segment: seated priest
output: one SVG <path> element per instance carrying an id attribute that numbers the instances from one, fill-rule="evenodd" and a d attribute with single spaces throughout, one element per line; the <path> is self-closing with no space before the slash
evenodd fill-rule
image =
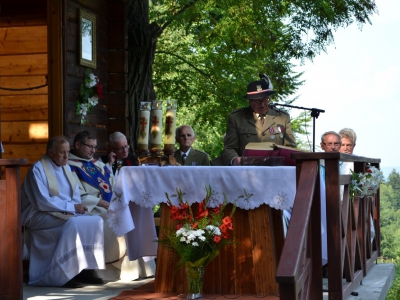
<path id="1" fill-rule="evenodd" d="M 21 190 L 22 210 L 22 223 L 26 230 L 26 241 L 29 254 L 29 285 L 42 286 L 61 286 L 73 288 L 82 287 L 82 283 L 98 284 L 103 282 L 100 278 L 94 276 L 93 269 L 105 269 L 104 254 L 103 221 L 100 217 L 87 214 L 88 208 L 81 201 L 78 182 L 67 164 L 70 147 L 67 139 L 61 135 L 49 139 L 47 146 L 47 153 L 31 167 L 26 176 Z"/>
<path id="2" fill-rule="evenodd" d="M 179 145 L 179 149 L 175 151 L 174 156 L 177 163 L 183 166 L 210 166 L 210 162 L 208 154 L 206 153 L 192 148 L 192 145 L 196 139 L 194 131 L 192 127 L 188 125 L 182 125 L 176 128 L 176 138 L 175 136 L 176 141 Z"/>
<path id="3" fill-rule="evenodd" d="M 116 173 L 117 175 L 117 170 L 123 166 L 138 166 L 138 161 L 136 157 L 129 151 L 130 147 L 128 144 L 126 136 L 120 132 L 115 132 L 109 136 L 109 144 L 108 142 L 109 150 L 109 154 L 107 155 L 101 156 L 101 162 L 108 163 L 112 162 L 111 167 L 112 165 L 112 171 L 115 177 Z"/>
<path id="4" fill-rule="evenodd" d="M 107 272 L 100 276 L 109 277 L 110 274 L 119 273 L 119 278 L 113 278 L 116 279 L 133 280 L 139 277 L 146 277 L 150 276 L 141 274 L 136 267 L 136 263 L 130 261 L 126 255 L 127 251 L 126 241 L 124 236 L 118 237 L 110 226 L 106 219 L 109 207 L 113 194 L 114 177 L 110 166 L 115 162 L 115 157 L 109 155 L 109 163 L 107 165 L 93 157 L 97 149 L 97 138 L 88 131 L 85 130 L 78 133 L 74 139 L 74 149 L 69 155 L 69 159 L 68 164 L 70 165 L 73 172 L 78 178 L 82 201 L 87 207 L 90 214 L 100 215 L 104 221 L 104 249 Z"/>
<path id="5" fill-rule="evenodd" d="M 226 133 L 226 139 L 223 154 L 223 161 L 224 165 L 232 165 L 237 166 L 242 164 L 242 154 L 247 144 L 251 142 L 272 142 L 278 145 L 282 145 L 292 147 L 296 147 L 296 141 L 291 129 L 290 117 L 287 113 L 277 109 L 270 105 L 270 96 L 275 93 L 271 82 L 268 76 L 260 74 L 261 80 L 249 83 L 247 87 L 247 94 L 243 97 L 248 100 L 249 106 L 235 110 L 228 117 L 228 121 Z"/>

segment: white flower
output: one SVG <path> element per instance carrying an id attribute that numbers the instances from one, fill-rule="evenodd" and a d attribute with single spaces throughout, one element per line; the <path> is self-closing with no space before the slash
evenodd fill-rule
<path id="1" fill-rule="evenodd" d="M 196 242 L 194 242 L 193 241 L 192 246 L 198 246 L 200 245 Z"/>
<path id="2" fill-rule="evenodd" d="M 192 241 L 193 240 L 197 239 L 196 238 L 196 237 L 192 232 L 191 234 L 187 236 L 187 239 Z"/>
<path id="3" fill-rule="evenodd" d="M 353 190 L 354 196 L 364 197 L 365 196 L 370 196 L 374 194 L 379 189 L 380 183 L 382 183 L 384 178 L 382 172 L 377 168 L 372 166 L 368 166 L 368 171 L 364 173 L 353 173 L 353 179 L 351 183 L 351 190 Z"/>
<path id="4" fill-rule="evenodd" d="M 208 225 L 206 228 L 206 230 L 210 233 L 214 235 L 221 235 L 221 231 L 220 231 L 219 227 L 214 226 L 212 225 Z"/>
<path id="5" fill-rule="evenodd" d="M 88 107 L 86 103 L 82 103 L 80 107 L 79 113 L 84 116 L 86 116 L 87 115 Z"/>
<path id="6" fill-rule="evenodd" d="M 90 82 L 86 83 L 86 87 L 91 88 L 95 86 L 96 86 L 97 82 L 96 78 L 92 72 L 89 76 L 90 78 Z"/>
<path id="7" fill-rule="evenodd" d="M 88 98 L 89 105 L 90 103 L 93 107 L 94 106 L 98 104 L 98 96 L 96 95 L 92 96 L 94 97 Z"/>

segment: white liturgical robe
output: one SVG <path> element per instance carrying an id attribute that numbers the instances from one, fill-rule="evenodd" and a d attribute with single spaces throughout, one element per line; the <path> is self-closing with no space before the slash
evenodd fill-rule
<path id="1" fill-rule="evenodd" d="M 61 286 L 85 269 L 105 269 L 104 256 L 103 222 L 102 217 L 76 214 L 74 205 L 81 203 L 79 187 L 71 173 L 69 166 L 56 166 L 46 154 L 42 159 L 34 164 L 28 172 L 23 183 L 21 194 L 22 206 L 22 224 L 27 228 L 27 245 L 29 253 L 29 285 L 46 286 Z M 70 212 L 74 215 L 66 215 L 62 212 Z"/>

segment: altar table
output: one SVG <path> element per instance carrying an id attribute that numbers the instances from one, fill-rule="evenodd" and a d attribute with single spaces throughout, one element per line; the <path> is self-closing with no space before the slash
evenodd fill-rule
<path id="1" fill-rule="evenodd" d="M 235 243 L 222 249 L 220 255 L 206 267 L 204 288 L 204 293 L 247 294 L 265 295 L 270 293 L 277 294 L 278 290 L 275 280 L 276 268 L 284 242 L 281 210 L 292 208 L 296 189 L 295 167 L 271 167 L 249 166 L 233 167 L 229 166 L 215 167 L 194 166 L 190 167 L 172 167 L 142 166 L 140 167 L 123 167 L 120 171 L 114 189 L 114 196 L 110 205 L 108 220 L 119 236 L 135 230 L 141 224 L 132 215 L 135 211 L 132 204 L 137 208 L 136 217 L 140 216 L 139 210 L 149 211 L 156 204 L 163 203 L 160 228 L 175 225 L 166 206 L 166 193 L 172 196 L 179 188 L 185 195 L 184 199 L 190 203 L 201 202 L 206 195 L 206 186 L 211 186 L 213 193 L 209 203 L 214 207 L 222 203 L 225 196 L 230 203 L 235 203 L 237 208 L 233 218 L 234 230 L 232 235 Z M 172 252 L 159 245 L 158 253 L 155 288 L 157 292 L 185 292 L 186 282 L 183 270 L 175 272 L 176 260 Z M 147 213 L 141 220 L 149 218 Z"/>

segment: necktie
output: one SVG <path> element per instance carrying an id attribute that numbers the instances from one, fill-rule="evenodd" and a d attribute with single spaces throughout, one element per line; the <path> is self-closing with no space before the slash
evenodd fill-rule
<path id="1" fill-rule="evenodd" d="M 264 124 L 265 116 L 265 114 L 260 114 L 259 113 L 258 118 L 261 124 Z"/>
<path id="2" fill-rule="evenodd" d="M 182 160 L 183 164 L 184 164 L 187 157 L 188 156 L 184 153 L 183 155 L 182 153 Z"/>

